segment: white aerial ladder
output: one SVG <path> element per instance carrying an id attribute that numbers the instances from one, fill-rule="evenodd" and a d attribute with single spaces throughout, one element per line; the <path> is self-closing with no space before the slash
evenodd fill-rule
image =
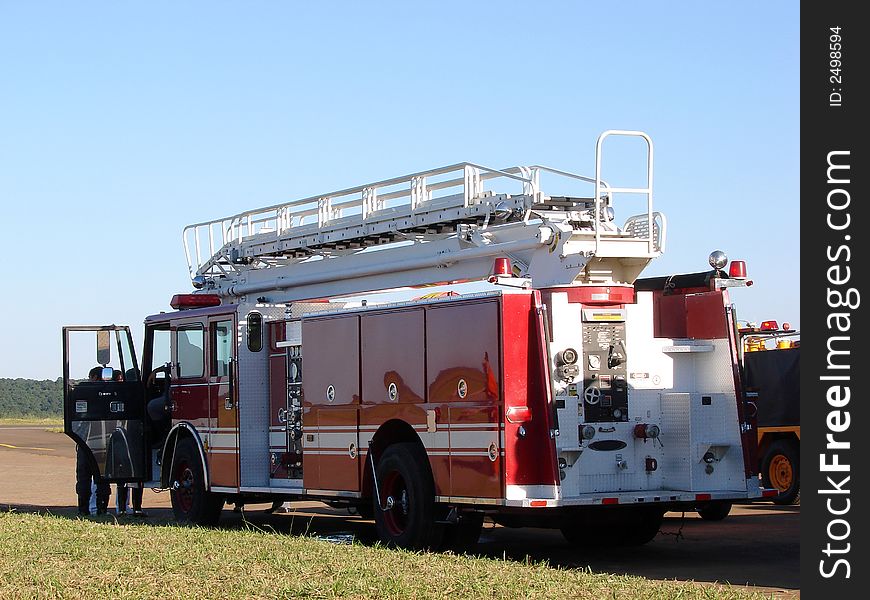
<path id="1" fill-rule="evenodd" d="M 594 178 L 538 165 L 497 169 L 466 162 L 244 212 L 228 217 L 194 224 L 184 228 L 183 241 L 193 285 L 204 292 L 220 294 L 224 303 L 254 301 L 278 303 L 445 282 L 479 280 L 491 272 L 494 256 L 511 258 L 515 275 L 530 279 L 533 288 L 570 285 L 630 285 L 651 260 L 665 251 L 666 217 L 653 210 L 653 145 L 648 135 L 639 131 L 608 130 L 597 139 Z M 603 143 L 610 136 L 638 137 L 646 143 L 646 187 L 613 187 L 601 179 Z M 547 195 L 541 188 L 541 174 L 592 184 L 594 193 L 588 197 Z M 616 194 L 640 195 L 646 198 L 645 210 L 627 218 L 620 227 L 614 220 L 613 201 Z M 498 185 L 515 188 L 512 192 L 493 189 Z"/>

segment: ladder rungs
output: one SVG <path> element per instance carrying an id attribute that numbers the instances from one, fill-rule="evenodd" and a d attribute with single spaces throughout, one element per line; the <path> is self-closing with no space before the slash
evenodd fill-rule
<path id="1" fill-rule="evenodd" d="M 513 208 L 525 206 L 525 197 L 507 198 L 503 196 L 489 196 L 486 203 L 465 207 L 452 205 L 448 202 L 441 203 L 444 208 L 412 213 L 407 206 L 384 209 L 370 215 L 365 219 L 358 215 L 349 216 L 333 222 L 328 227 L 318 227 L 315 223 L 291 228 L 281 232 L 270 231 L 257 233 L 233 245 L 240 256 L 253 257 L 270 254 L 288 252 L 299 249 L 321 247 L 328 244 L 372 239 L 394 241 L 396 232 L 426 232 L 435 229 L 438 233 L 453 229 L 457 222 L 475 222 L 486 217 L 493 209 L 493 203 L 505 202 Z"/>

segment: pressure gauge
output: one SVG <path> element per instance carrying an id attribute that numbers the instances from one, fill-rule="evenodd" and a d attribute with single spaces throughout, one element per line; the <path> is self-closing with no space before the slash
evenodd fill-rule
<path id="1" fill-rule="evenodd" d="M 600 370 L 600 356 L 595 354 L 589 354 L 588 357 L 588 368 L 591 370 Z"/>

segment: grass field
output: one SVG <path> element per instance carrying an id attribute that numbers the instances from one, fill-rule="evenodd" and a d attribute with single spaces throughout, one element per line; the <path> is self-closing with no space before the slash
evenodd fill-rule
<path id="1" fill-rule="evenodd" d="M 20 417 L 0 417 L 0 425 L 30 425 L 30 426 L 63 427 L 63 416 L 51 417 L 34 417 L 22 416 Z"/>
<path id="2" fill-rule="evenodd" d="M 118 524 L 109 517 L 102 520 L 72 520 L 60 517 L 2 512 L 0 516 L 0 598 L 479 598 L 677 599 L 682 600 L 763 598 L 740 588 L 645 580 L 641 578 L 552 568 L 543 563 L 522 563 L 444 554 L 420 554 L 359 545 L 341 545 L 315 539 L 253 530 L 236 531 L 160 526 Z"/>

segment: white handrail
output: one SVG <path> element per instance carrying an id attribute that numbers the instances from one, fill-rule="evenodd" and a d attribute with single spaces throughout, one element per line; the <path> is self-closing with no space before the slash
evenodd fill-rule
<path id="1" fill-rule="evenodd" d="M 620 193 L 628 193 L 645 194 L 647 198 L 647 211 L 648 251 L 651 253 L 655 252 L 653 213 L 652 207 L 653 201 L 653 163 L 654 149 L 652 139 L 644 132 L 632 130 L 607 130 L 600 135 L 596 144 L 595 175 L 595 214 L 600 216 L 602 191 L 607 190 L 609 194 Z M 647 147 L 647 181 L 646 188 L 608 187 L 603 187 L 601 177 L 601 170 L 603 143 L 606 137 L 615 136 L 639 137 L 646 141 Z M 601 234 L 600 217 L 595 219 L 595 232 L 596 254 L 599 249 Z M 608 195 L 608 203 L 612 202 L 612 196 Z"/>
<path id="2" fill-rule="evenodd" d="M 435 169 L 424 171 L 319 195 L 242 212 L 223 218 L 191 224 L 184 228 L 182 238 L 191 278 L 197 270 L 217 253 L 213 245 L 213 228 L 220 226 L 221 248 L 232 242 L 239 242 L 258 233 L 265 225 L 278 234 L 296 225 L 303 225 L 306 218 L 316 216 L 318 227 L 325 227 L 341 216 L 344 211 L 358 209 L 364 221 L 372 213 L 385 207 L 387 201 L 407 197 L 413 211 L 432 199 L 432 192 L 462 186 L 465 206 L 469 206 L 482 193 L 482 181 L 502 177 L 521 182 L 525 189 L 536 190 L 534 181 L 521 175 L 468 162 L 464 162 Z M 199 232 L 202 228 L 210 231 L 209 258 L 203 258 Z M 430 183 L 426 179 L 462 170 L 462 177 Z M 409 188 L 380 194 L 378 189 L 407 184 Z M 355 195 L 359 196 L 339 203 L 334 200 Z M 193 250 L 191 246 L 190 232 L 193 232 Z"/>

